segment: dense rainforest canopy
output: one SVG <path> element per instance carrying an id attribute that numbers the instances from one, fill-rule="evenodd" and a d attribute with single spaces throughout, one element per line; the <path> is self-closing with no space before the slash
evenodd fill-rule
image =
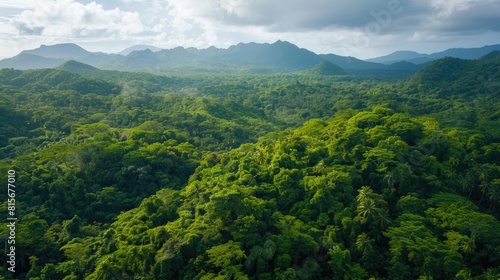
<path id="1" fill-rule="evenodd" d="M 476 60 L 440 59 L 403 81 L 385 81 L 338 74 L 334 65 L 323 65 L 315 71 L 284 74 L 199 74 L 159 75 L 101 70 L 75 62 L 68 62 L 57 69 L 25 70 L 0 69 L 0 177 L 5 184 L 8 170 L 16 170 L 17 251 L 16 272 L 1 270 L 0 279 L 406 279 L 499 279 L 500 273 L 500 82 L 500 61 L 497 54 Z M 7 192 L 1 192 L 0 213 L 8 213 Z M 0 241 L 6 244 L 10 229 L 2 222 Z M 9 258 L 3 253 L 0 258 L 3 265 Z"/>

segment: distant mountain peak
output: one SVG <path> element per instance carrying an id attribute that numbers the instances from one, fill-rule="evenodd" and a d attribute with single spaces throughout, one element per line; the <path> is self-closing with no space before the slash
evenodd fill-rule
<path id="1" fill-rule="evenodd" d="M 269 45 L 274 46 L 276 46 L 291 47 L 299 49 L 301 49 L 301 48 L 294 44 L 288 41 L 278 40 L 277 41 Z"/>
<path id="2" fill-rule="evenodd" d="M 379 57 L 368 59 L 365 61 L 387 64 L 393 64 L 397 62 L 405 61 L 409 61 L 413 59 L 415 59 L 424 58 L 428 56 L 427 54 L 422 54 L 414 51 L 402 50 L 403 51 L 398 51 L 391 53 L 391 54 Z"/>
<path id="3" fill-rule="evenodd" d="M 61 43 L 59 44 L 49 45 L 41 44 L 39 48 L 46 48 L 63 47 L 70 47 L 74 48 L 83 49 L 78 45 L 74 43 Z"/>
<path id="4" fill-rule="evenodd" d="M 149 50 L 152 52 L 157 52 L 162 50 L 163 49 L 154 46 L 148 45 L 136 45 L 129 47 L 119 52 L 118 54 L 125 56 L 126 56 L 133 52 L 134 51 L 138 51 Z"/>
<path id="5" fill-rule="evenodd" d="M 46 58 L 61 59 L 72 59 L 84 57 L 90 55 L 91 53 L 76 44 L 72 43 L 62 43 L 64 44 L 48 45 L 42 45 L 38 48 L 30 50 L 26 50 L 21 53 L 23 53 L 36 55 L 41 56 Z"/>
<path id="6" fill-rule="evenodd" d="M 141 50 L 135 50 L 129 53 L 127 56 L 138 55 L 151 55 L 155 53 L 150 49 L 148 47 L 147 49 Z"/>
<path id="7" fill-rule="evenodd" d="M 281 40 L 279 39 L 272 44 L 288 44 L 292 45 L 293 44 L 285 40 Z"/>
<path id="8" fill-rule="evenodd" d="M 451 48 L 444 51 L 430 54 L 421 54 L 416 52 L 410 51 L 397 51 L 388 55 L 365 60 L 369 62 L 374 62 L 386 64 L 391 64 L 402 61 L 407 61 L 416 64 L 420 64 L 428 62 L 448 56 L 457 58 L 466 59 L 477 59 L 491 52 L 491 51 L 500 50 L 500 44 L 492 45 L 475 48 Z"/>

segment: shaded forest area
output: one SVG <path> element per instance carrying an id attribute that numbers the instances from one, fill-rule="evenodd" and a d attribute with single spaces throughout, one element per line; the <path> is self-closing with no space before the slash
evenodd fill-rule
<path id="1" fill-rule="evenodd" d="M 372 80 L 349 75 L 327 76 L 312 72 L 281 74 L 184 74 L 168 76 L 101 70 L 75 62 L 68 62 L 57 69 L 25 70 L 0 69 L 0 173 L 4 179 L 8 170 L 15 170 L 17 178 L 16 209 L 19 217 L 16 237 L 17 265 L 15 275 L 3 269 L 0 278 L 41 279 L 450 279 L 498 279 L 500 272 L 500 134 L 499 128 L 500 106 L 500 61 L 497 53 L 478 60 L 440 59 L 405 80 L 397 81 Z M 6 243 L 9 231 L 2 221 L 0 241 Z M 7 195 L 2 194 L 0 213 L 7 213 Z M 7 254 L 1 254 L 0 261 L 6 264 Z"/>

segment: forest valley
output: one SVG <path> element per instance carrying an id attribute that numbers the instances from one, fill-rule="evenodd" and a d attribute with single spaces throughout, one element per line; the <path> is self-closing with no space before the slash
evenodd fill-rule
<path id="1" fill-rule="evenodd" d="M 438 59 L 408 78 L 393 81 L 350 75 L 332 75 L 319 71 L 265 74 L 237 73 L 183 73 L 165 75 L 101 70 L 72 60 L 55 69 L 22 70 L 0 69 L 0 178 L 5 186 L 9 169 L 16 173 L 16 273 L 7 270 L 9 223 L 2 218 L 0 242 L 6 244 L 0 279 L 222 279 L 500 279 L 500 52 L 495 52 L 475 61 L 449 58 Z M 7 190 L 2 190 L 0 213 L 6 217 L 8 209 Z"/>

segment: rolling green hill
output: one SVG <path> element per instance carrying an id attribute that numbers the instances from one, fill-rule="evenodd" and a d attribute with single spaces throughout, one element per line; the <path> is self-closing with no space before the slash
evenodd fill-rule
<path id="1" fill-rule="evenodd" d="M 311 69 L 310 68 L 310 73 L 320 75 L 330 76 L 335 75 L 345 75 L 347 74 L 343 69 L 336 65 L 328 61 L 322 61 L 316 65 Z"/>
<path id="2" fill-rule="evenodd" d="M 121 90 L 115 85 L 101 80 L 91 79 L 75 74 L 69 72 L 52 69 L 30 70 L 25 71 L 9 69 L 0 69 L 0 86 L 7 87 L 13 87 L 34 93 L 39 93 L 51 90 L 72 90 L 82 94 L 89 93 L 94 93 L 102 95 L 111 94 L 116 94 Z"/>

